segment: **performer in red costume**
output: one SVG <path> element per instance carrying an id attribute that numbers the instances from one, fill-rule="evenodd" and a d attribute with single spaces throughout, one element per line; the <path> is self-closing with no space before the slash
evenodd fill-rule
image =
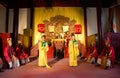
<path id="1" fill-rule="evenodd" d="M 67 47 L 70 39 L 70 37 L 68 30 L 65 34 L 64 38 L 66 39 L 66 45 Z"/>
<path id="2" fill-rule="evenodd" d="M 14 50 L 12 46 L 12 39 L 11 38 L 7 38 L 7 43 L 9 44 L 5 47 L 4 52 L 4 56 L 9 65 L 9 68 L 19 67 L 20 66 L 18 58 L 16 58 L 14 54 L 15 54 Z"/>
<path id="3" fill-rule="evenodd" d="M 94 41 L 92 41 L 91 44 L 91 46 L 85 56 L 85 60 L 90 63 L 94 64 L 96 61 L 98 54 L 96 46 Z"/>
<path id="4" fill-rule="evenodd" d="M 114 65 L 115 59 L 115 54 L 114 49 L 112 45 L 110 45 L 110 41 L 108 37 L 105 39 L 105 47 L 102 51 L 98 58 L 97 63 L 98 66 L 102 65 L 105 69 L 107 69 L 111 67 L 112 67 L 113 63 Z"/>
<path id="5" fill-rule="evenodd" d="M 20 56 L 22 52 L 23 48 L 22 42 L 19 40 L 17 45 L 16 48 L 15 54 L 18 59 L 20 60 Z"/>
<path id="6" fill-rule="evenodd" d="M 30 62 L 27 52 L 26 54 L 24 50 L 22 50 L 22 52 L 20 56 L 21 64 L 23 65 L 29 62 Z"/>

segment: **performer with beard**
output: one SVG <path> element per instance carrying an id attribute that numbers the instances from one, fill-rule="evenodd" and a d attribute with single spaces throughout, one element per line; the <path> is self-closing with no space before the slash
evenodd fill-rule
<path id="1" fill-rule="evenodd" d="M 7 38 L 7 43 L 9 44 L 5 47 L 4 52 L 4 56 L 9 65 L 10 70 L 11 69 L 15 67 L 19 67 L 20 66 L 18 58 L 15 57 L 15 53 L 13 48 L 12 45 L 12 39 L 11 38 Z"/>
<path id="2" fill-rule="evenodd" d="M 96 46 L 94 41 L 92 41 L 91 44 L 91 46 L 85 56 L 85 60 L 90 63 L 95 64 L 95 62 L 97 58 L 98 54 Z"/>
<path id="3" fill-rule="evenodd" d="M 105 41 L 105 47 L 102 51 L 98 58 L 97 62 L 97 66 L 103 65 L 102 66 L 106 69 L 107 69 L 111 67 L 112 67 L 113 63 L 114 65 L 115 58 L 115 54 L 114 49 L 112 45 L 110 45 L 110 41 L 109 38 L 106 38 Z"/>

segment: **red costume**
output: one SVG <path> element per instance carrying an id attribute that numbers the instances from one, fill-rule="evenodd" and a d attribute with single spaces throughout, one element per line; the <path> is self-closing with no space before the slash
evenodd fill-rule
<path id="1" fill-rule="evenodd" d="M 103 56 L 107 56 L 107 58 L 109 58 L 112 62 L 113 65 L 115 60 L 115 54 L 114 49 L 111 45 L 102 50 L 101 55 L 100 53 L 99 58 L 102 58 Z"/>
<path id="2" fill-rule="evenodd" d="M 21 44 L 18 44 L 16 48 L 16 54 L 15 52 L 16 57 L 20 59 L 20 54 L 21 56 L 22 50 L 23 48 Z"/>
<path id="3" fill-rule="evenodd" d="M 91 57 L 93 57 L 97 58 L 98 54 L 96 46 L 94 46 L 91 48 L 91 52 L 93 52 L 89 54 L 91 54 Z"/>
<path id="4" fill-rule="evenodd" d="M 22 65 L 28 63 L 30 61 L 28 55 L 29 54 L 26 54 L 22 49 L 22 52 L 20 56 L 21 63 Z"/>
<path id="5" fill-rule="evenodd" d="M 12 61 L 12 56 L 14 51 L 13 48 L 8 45 L 8 46 L 5 47 L 4 52 L 4 56 L 7 62 L 8 61 Z"/>
<path id="6" fill-rule="evenodd" d="M 110 56 L 107 58 L 110 58 L 113 64 L 115 61 L 115 52 L 113 47 L 111 45 L 108 50 L 109 54 L 108 56 Z"/>
<path id="7" fill-rule="evenodd" d="M 98 55 L 97 49 L 95 45 L 94 46 L 88 49 L 88 51 L 85 56 L 86 60 L 91 60 L 89 59 L 95 58 L 96 59 Z"/>
<path id="8" fill-rule="evenodd" d="M 22 54 L 21 52 L 20 58 L 21 60 L 24 59 L 28 58 L 28 53 L 27 55 L 24 51 Z"/>
<path id="9" fill-rule="evenodd" d="M 9 65 L 9 68 L 18 67 L 20 66 L 19 61 L 15 56 L 14 52 L 15 54 L 13 47 L 12 46 L 12 42 L 11 38 L 9 38 L 7 39 L 8 45 L 5 47 L 4 52 L 4 56 Z"/>
<path id="10" fill-rule="evenodd" d="M 66 39 L 66 44 L 68 47 L 69 39 L 70 41 L 70 36 L 68 35 L 67 34 L 64 38 Z"/>

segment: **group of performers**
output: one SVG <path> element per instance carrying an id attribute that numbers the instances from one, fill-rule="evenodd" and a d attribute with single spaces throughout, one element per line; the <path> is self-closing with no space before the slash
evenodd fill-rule
<path id="1" fill-rule="evenodd" d="M 38 62 L 38 66 L 44 66 L 48 68 L 52 68 L 47 64 L 47 55 L 48 47 L 48 43 L 45 41 L 46 37 L 44 34 L 42 37 L 42 39 L 43 40 L 39 41 L 39 55 Z M 73 33 L 71 36 L 71 40 L 69 42 L 69 46 L 68 44 L 69 48 L 69 59 L 70 57 L 69 64 L 71 66 L 77 66 L 77 56 L 79 55 L 78 44 L 77 40 L 75 40 L 75 36 Z"/>
<path id="2" fill-rule="evenodd" d="M 112 67 L 115 61 L 115 54 L 114 49 L 112 45 L 110 45 L 110 41 L 108 37 L 105 39 L 105 46 L 102 51 L 98 57 L 97 62 L 97 66 L 103 65 L 104 68 L 107 69 Z"/>
<path id="3" fill-rule="evenodd" d="M 100 66 L 106 69 L 108 69 L 112 67 L 113 67 L 113 65 L 115 61 L 115 54 L 113 46 L 110 44 L 110 41 L 108 37 L 106 39 L 105 37 L 104 46 L 104 47 L 100 53 L 99 55 L 97 49 L 97 48 L 94 41 L 90 43 L 92 44 L 91 45 L 84 57 L 81 58 L 85 60 L 84 61 L 94 64 L 96 64 L 96 66 Z"/>
<path id="4" fill-rule="evenodd" d="M 94 41 L 92 41 L 90 46 L 85 55 L 81 57 L 84 61 L 89 63 L 96 64 L 96 66 L 101 66 L 105 68 L 106 69 L 111 68 L 113 65 L 115 61 L 115 54 L 114 49 L 110 43 L 110 42 L 109 38 L 106 38 L 105 41 L 105 46 L 100 54 L 98 54 L 98 51 Z M 22 45 L 22 42 L 20 41 L 19 40 L 15 50 L 13 49 L 12 44 L 12 40 L 11 38 L 7 38 L 7 43 L 8 43 L 5 48 L 4 50 L 4 54 L 5 60 L 6 60 L 8 64 L 10 69 L 17 67 L 20 67 L 18 66 L 23 65 L 29 62 L 30 61 L 28 55 L 25 51 Z M 67 43 L 66 46 L 68 47 L 69 61 L 69 66 L 75 67 L 73 66 L 78 66 L 77 62 L 79 61 L 77 59 L 80 54 L 80 52 L 78 48 L 79 45 L 77 40 L 75 38 L 75 34 L 73 33 L 69 36 L 65 36 L 66 38 Z M 44 34 L 41 38 L 41 39 L 38 44 L 39 48 L 39 49 L 38 66 L 47 67 L 47 68 L 51 68 L 52 67 L 48 65 L 47 58 L 47 53 L 49 49 L 49 46 L 47 40 L 46 42 L 46 37 Z M 1 58 L 0 56 L 0 71 L 2 71 L 3 63 L 2 59 Z M 68 37 L 70 38 L 67 38 Z"/>
<path id="5" fill-rule="evenodd" d="M 89 63 L 96 64 L 96 66 L 102 66 L 106 69 L 111 68 L 114 63 L 115 59 L 115 55 L 114 48 L 113 49 L 112 45 L 110 45 L 110 41 L 109 38 L 106 38 L 105 41 L 105 46 L 100 54 L 101 55 L 99 55 L 94 41 L 91 42 L 91 46 L 90 47 L 84 56 L 80 57 L 83 59 L 84 59 L 84 61 Z M 75 67 L 73 66 L 78 66 L 77 61 L 77 57 L 80 55 L 78 47 L 78 42 L 75 38 L 75 35 L 72 33 L 70 37 L 70 38 L 67 43 L 68 43 L 68 47 L 69 59 L 69 66 Z M 46 40 L 46 36 L 44 35 L 43 34 L 42 39 L 43 40 L 39 41 L 39 53 L 38 66 L 44 66 L 48 68 L 52 68 L 47 64 L 47 58 L 48 44 Z"/>
<path id="6" fill-rule="evenodd" d="M 18 43 L 15 50 L 14 49 L 12 46 L 12 39 L 11 38 L 7 38 L 7 44 L 4 50 L 4 55 L 5 59 L 7 62 L 10 69 L 12 69 L 20 66 L 21 65 L 25 64 L 29 62 L 29 58 L 27 53 L 24 51 L 21 41 L 18 41 Z"/>

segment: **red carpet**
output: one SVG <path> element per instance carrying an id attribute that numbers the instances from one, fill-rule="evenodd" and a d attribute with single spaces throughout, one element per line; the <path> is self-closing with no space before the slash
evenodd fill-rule
<path id="1" fill-rule="evenodd" d="M 49 59 L 49 64 L 53 67 L 50 69 L 44 68 L 42 67 L 38 67 L 37 64 L 37 60 L 34 61 L 18 68 L 13 69 L 9 69 L 5 70 L 6 71 L 1 73 L 0 71 L 0 78 L 120 78 L 120 65 L 115 65 L 114 68 L 107 70 L 105 70 L 99 67 L 95 67 L 95 65 L 84 63 L 79 63 L 79 66 L 77 67 L 69 67 L 68 64 L 68 59 L 63 59 L 59 61 L 55 61 L 54 59 Z"/>

